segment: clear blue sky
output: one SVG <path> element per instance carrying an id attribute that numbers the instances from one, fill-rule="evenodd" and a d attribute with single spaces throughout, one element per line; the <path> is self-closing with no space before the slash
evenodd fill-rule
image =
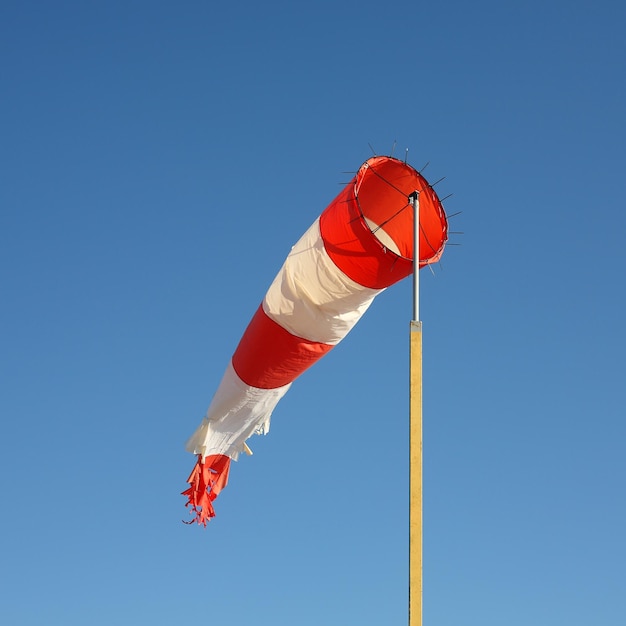
<path id="1" fill-rule="evenodd" d="M 342 2 L 18 2 L 7 0 L 0 9 L 0 483 L 2 498 L 0 545 L 0 622 L 14 626 L 178 625 L 192 623 L 273 626 L 405 625 L 408 569 L 408 340 L 412 287 L 407 280 L 380 296 L 346 341 L 298 380 L 274 413 L 270 435 L 250 441 L 255 454 L 233 465 L 230 484 L 217 501 L 217 516 L 207 529 L 187 526 L 182 492 L 194 459 L 183 447 L 203 415 L 233 350 L 289 249 L 368 156 L 409 149 L 409 162 L 439 183 L 456 232 L 434 275 L 423 271 L 425 470 L 424 623 L 440 626 L 622 626 L 626 617 L 626 477 L 624 388 L 626 231 L 626 76 L 625 4 L 614 1 Z"/>

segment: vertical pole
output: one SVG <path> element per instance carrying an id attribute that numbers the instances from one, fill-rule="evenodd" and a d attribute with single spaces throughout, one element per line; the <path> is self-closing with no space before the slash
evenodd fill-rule
<path id="1" fill-rule="evenodd" d="M 419 318 L 419 192 L 416 191 L 408 197 L 414 209 L 414 275 L 413 279 L 414 295 L 413 319 L 410 325 L 410 417 L 409 501 L 409 626 L 422 626 L 422 611 L 423 529 L 422 468 L 423 464 L 422 453 L 422 323 Z"/>

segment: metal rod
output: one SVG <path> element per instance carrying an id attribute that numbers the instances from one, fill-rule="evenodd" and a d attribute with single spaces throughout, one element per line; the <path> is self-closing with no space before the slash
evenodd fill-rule
<path id="1" fill-rule="evenodd" d="M 419 262 L 420 258 L 419 253 L 419 237 L 420 233 L 419 216 L 419 191 L 415 190 L 408 199 L 413 208 L 414 214 L 413 267 L 413 321 L 419 321 Z"/>

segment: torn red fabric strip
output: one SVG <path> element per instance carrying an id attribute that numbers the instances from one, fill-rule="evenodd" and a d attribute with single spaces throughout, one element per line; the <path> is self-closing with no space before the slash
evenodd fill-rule
<path id="1" fill-rule="evenodd" d="M 187 481 L 191 486 L 181 494 L 188 497 L 187 505 L 193 512 L 195 518 L 184 523 L 191 524 L 195 522 L 206 527 L 207 521 L 216 516 L 212 503 L 227 484 L 231 458 L 225 455 L 218 454 L 208 456 L 203 459 L 200 455 Z"/>

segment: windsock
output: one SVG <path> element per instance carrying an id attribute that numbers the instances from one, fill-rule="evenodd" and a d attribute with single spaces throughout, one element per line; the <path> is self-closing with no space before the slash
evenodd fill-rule
<path id="1" fill-rule="evenodd" d="M 205 525 L 215 514 L 213 502 L 227 483 L 231 459 L 236 461 L 240 453 L 249 451 L 246 441 L 252 434 L 266 434 L 269 430 L 270 416 L 295 379 L 342 340 L 358 321 L 379 293 L 413 272 L 414 244 L 414 210 L 409 195 L 419 192 L 419 266 L 424 266 L 440 260 L 447 238 L 447 218 L 438 196 L 423 176 L 405 162 L 392 157 L 376 156 L 364 162 L 354 177 L 315 221 L 291 250 L 240 340 L 203 420 L 186 445 L 187 450 L 197 456 L 197 463 L 188 479 L 189 487 L 184 493 L 193 516 L 189 522 Z"/>

